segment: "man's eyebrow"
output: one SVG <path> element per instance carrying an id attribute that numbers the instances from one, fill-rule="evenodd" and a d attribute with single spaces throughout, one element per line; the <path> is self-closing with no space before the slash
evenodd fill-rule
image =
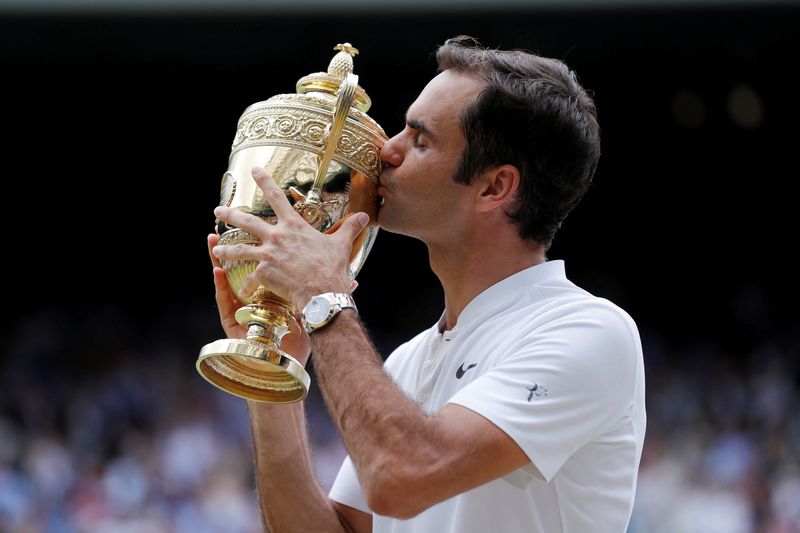
<path id="1" fill-rule="evenodd" d="M 435 137 L 435 135 L 428 129 L 423 121 L 415 119 L 410 119 L 407 115 L 406 120 L 406 124 L 409 128 L 417 130 L 422 133 L 430 137 Z"/>

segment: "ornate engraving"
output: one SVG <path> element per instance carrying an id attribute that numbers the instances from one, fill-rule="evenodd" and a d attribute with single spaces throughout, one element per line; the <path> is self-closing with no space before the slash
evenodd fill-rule
<path id="1" fill-rule="evenodd" d="M 220 236 L 219 244 L 222 245 L 247 244 L 260 244 L 261 242 L 259 238 L 242 230 L 237 228 L 237 229 L 227 231 Z"/>
<path id="2" fill-rule="evenodd" d="M 232 153 L 252 146 L 267 145 L 293 147 L 322 155 L 332 119 L 332 108 L 330 100 L 306 94 L 302 95 L 280 95 L 250 106 L 241 116 L 232 146 Z M 379 125 L 365 115 L 357 118 L 348 115 L 333 159 L 364 174 L 377 183 L 381 167 L 379 152 L 385 136 Z"/>
<path id="3" fill-rule="evenodd" d="M 304 117 L 300 115 L 294 119 L 300 125 L 299 137 L 303 140 L 313 145 L 322 146 L 327 132 L 329 128 L 327 123 L 321 120 L 317 120 L 313 118 Z M 290 136 L 286 136 L 286 138 L 291 138 Z"/>

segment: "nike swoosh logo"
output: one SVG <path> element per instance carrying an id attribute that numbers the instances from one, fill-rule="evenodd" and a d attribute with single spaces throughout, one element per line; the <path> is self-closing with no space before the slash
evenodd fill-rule
<path id="1" fill-rule="evenodd" d="M 457 379 L 461 379 L 466 372 L 476 366 L 477 366 L 477 363 L 469 364 L 465 370 L 463 362 L 460 367 L 457 369 L 456 374 Z"/>

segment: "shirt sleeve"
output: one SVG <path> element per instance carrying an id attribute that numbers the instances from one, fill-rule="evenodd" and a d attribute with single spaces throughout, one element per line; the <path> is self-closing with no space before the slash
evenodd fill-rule
<path id="1" fill-rule="evenodd" d="M 589 442 L 598 438 L 631 409 L 635 386 L 637 364 L 641 357 L 641 345 L 636 327 L 629 316 L 609 302 L 599 299 L 598 303 L 585 303 L 568 312 L 564 312 L 517 335 L 497 364 L 454 395 L 448 402 L 461 405 L 485 417 L 511 437 L 529 457 L 533 464 L 523 469 L 533 476 L 549 481 L 576 451 Z"/>
<path id="2" fill-rule="evenodd" d="M 329 497 L 333 500 L 337 502 L 370 514 L 372 513 L 366 503 L 354 465 L 348 454 L 343 462 L 331 488 L 329 492 Z"/>

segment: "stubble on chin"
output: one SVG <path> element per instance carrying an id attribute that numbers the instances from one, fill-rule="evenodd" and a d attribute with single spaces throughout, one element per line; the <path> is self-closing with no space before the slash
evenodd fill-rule
<path id="1" fill-rule="evenodd" d="M 402 233 L 401 228 L 397 220 L 397 213 L 384 205 L 379 208 L 377 216 L 377 223 L 380 228 L 391 233 Z"/>

